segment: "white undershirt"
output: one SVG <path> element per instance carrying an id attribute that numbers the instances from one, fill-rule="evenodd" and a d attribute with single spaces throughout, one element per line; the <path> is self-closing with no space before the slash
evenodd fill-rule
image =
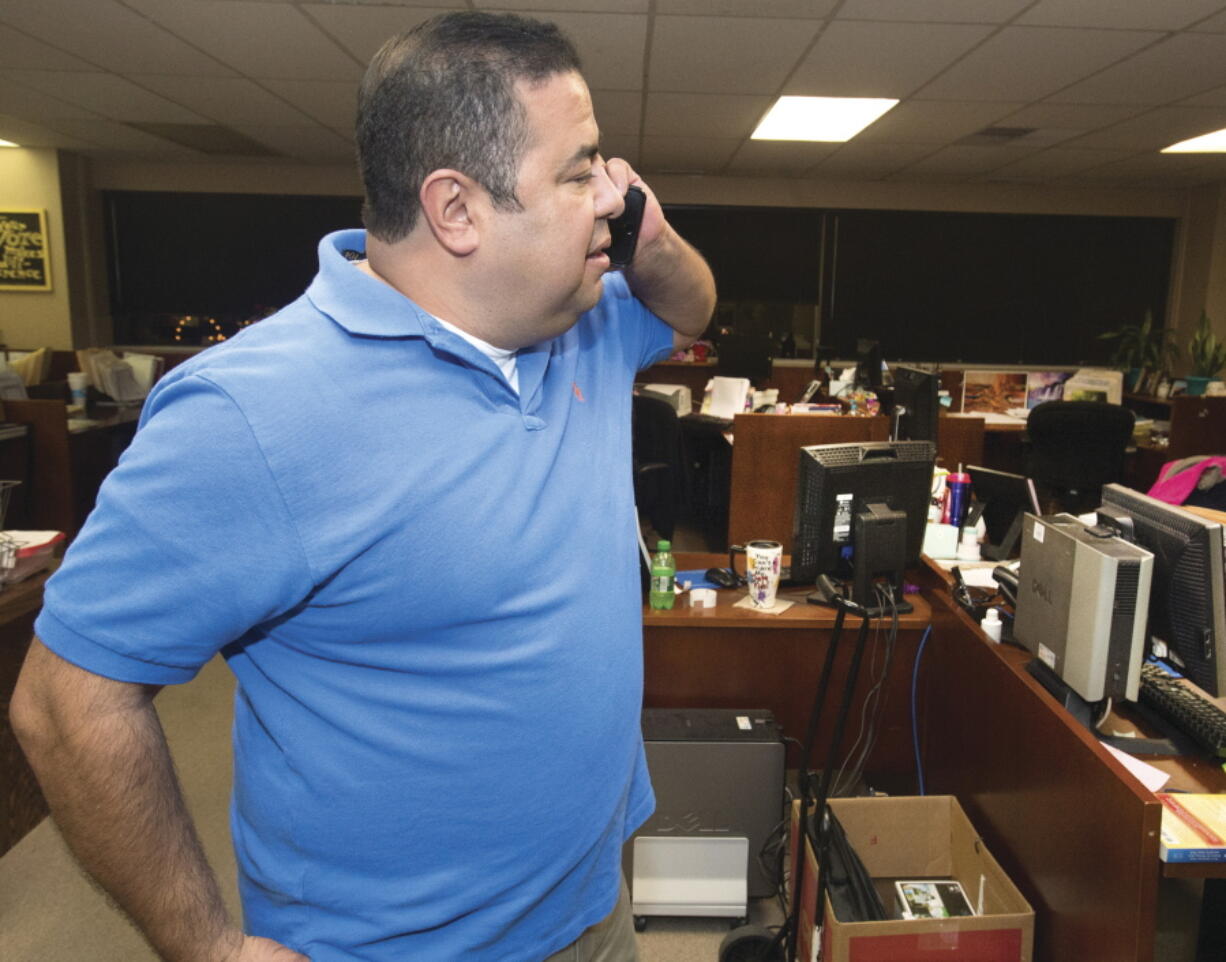
<path id="1" fill-rule="evenodd" d="M 519 395 L 517 363 L 517 351 L 498 348 L 442 319 L 430 314 L 444 328 L 462 338 L 492 360 L 502 373 L 509 386 Z M 356 266 L 372 276 L 377 277 L 364 259 L 353 261 Z"/>
<path id="2" fill-rule="evenodd" d="M 512 349 L 502 349 L 495 346 L 462 330 L 454 325 L 440 318 L 434 317 L 436 321 L 445 328 L 465 340 L 492 360 L 503 374 L 507 382 L 518 396 L 519 393 L 517 362 L 517 351 Z"/>

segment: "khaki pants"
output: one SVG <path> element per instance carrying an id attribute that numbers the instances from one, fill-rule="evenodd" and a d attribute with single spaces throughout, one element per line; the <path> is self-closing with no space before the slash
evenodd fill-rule
<path id="1" fill-rule="evenodd" d="M 628 891 L 623 878 L 619 898 L 614 910 L 602 921 L 588 928 L 575 942 L 547 958 L 542 962 L 639 962 Z"/>

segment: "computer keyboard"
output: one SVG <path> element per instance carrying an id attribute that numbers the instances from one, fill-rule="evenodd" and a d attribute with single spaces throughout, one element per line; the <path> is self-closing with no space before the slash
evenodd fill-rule
<path id="1" fill-rule="evenodd" d="M 1142 665 L 1139 701 L 1192 739 L 1213 756 L 1226 758 L 1226 712 L 1206 697 L 1186 686 L 1151 661 Z"/>

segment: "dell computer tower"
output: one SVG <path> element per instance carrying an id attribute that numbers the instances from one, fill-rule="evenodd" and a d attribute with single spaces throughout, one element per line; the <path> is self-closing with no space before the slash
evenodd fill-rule
<path id="1" fill-rule="evenodd" d="M 1025 515 L 1013 636 L 1074 692 L 1089 703 L 1109 697 L 1136 701 L 1146 638 L 1146 625 L 1153 561 L 1153 554 L 1120 538 L 1104 527 L 1089 526 L 1068 514 L 1040 517 Z"/>
<path id="2" fill-rule="evenodd" d="M 764 710 L 698 709 L 645 709 L 641 715 L 647 762 L 656 796 L 656 811 L 624 846 L 623 863 L 636 917 L 657 915 L 745 917 L 747 899 L 772 895 L 777 884 L 759 864 L 758 853 L 783 818 L 785 747 L 771 714 Z"/>

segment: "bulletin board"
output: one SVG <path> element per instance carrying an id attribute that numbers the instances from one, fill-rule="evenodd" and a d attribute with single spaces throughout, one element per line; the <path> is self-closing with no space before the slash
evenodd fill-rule
<path id="1" fill-rule="evenodd" d="M 0 210 L 0 291 L 50 291 L 52 286 L 45 210 Z"/>

